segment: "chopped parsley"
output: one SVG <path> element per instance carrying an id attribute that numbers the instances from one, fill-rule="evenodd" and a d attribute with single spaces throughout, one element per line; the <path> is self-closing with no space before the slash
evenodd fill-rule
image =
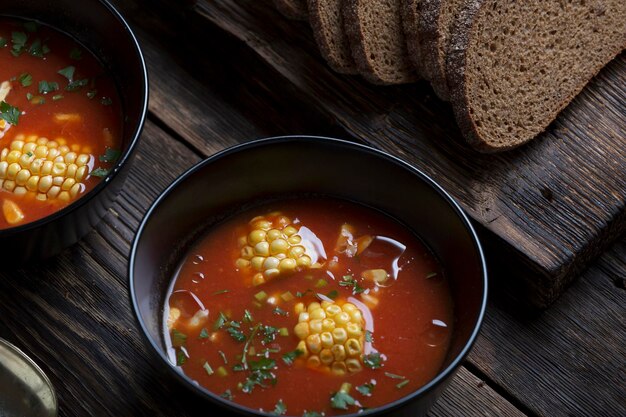
<path id="1" fill-rule="evenodd" d="M 365 341 L 369 343 L 372 343 L 373 341 L 373 333 L 371 331 L 367 330 L 365 332 Z"/>
<path id="2" fill-rule="evenodd" d="M 26 72 L 21 74 L 17 77 L 17 79 L 23 87 L 27 87 L 32 85 L 32 80 L 33 82 L 32 75 Z"/>
<path id="3" fill-rule="evenodd" d="M 332 408 L 337 409 L 343 410 L 347 410 L 349 406 L 355 405 L 356 402 L 355 399 L 346 392 L 342 391 L 338 391 L 332 396 L 330 400 Z"/>
<path id="4" fill-rule="evenodd" d="M 366 290 L 362 287 L 361 287 L 356 279 L 354 279 L 352 275 L 346 275 L 344 276 L 343 276 L 341 281 L 339 281 L 339 285 L 343 287 L 348 287 L 352 289 L 352 293 L 355 295 L 363 292 Z"/>
<path id="5" fill-rule="evenodd" d="M 244 312 L 244 316 L 243 319 L 244 321 L 249 323 L 253 321 L 253 318 L 250 312 L 246 309 Z"/>
<path id="6" fill-rule="evenodd" d="M 32 21 L 28 21 L 23 23 L 23 27 L 29 32 L 36 32 L 38 28 L 38 24 L 36 22 Z"/>
<path id="7" fill-rule="evenodd" d="M 274 385 L 276 382 L 276 376 L 270 371 L 276 367 L 276 362 L 272 359 L 266 358 L 262 358 L 258 361 L 250 361 L 249 365 L 252 372 L 251 373 L 242 385 L 241 388 L 244 393 L 251 393 L 255 386 L 268 387 L 265 384 L 266 381 Z"/>
<path id="8" fill-rule="evenodd" d="M 12 42 L 13 46 L 12 47 L 11 54 L 16 57 L 22 54 L 25 49 L 26 43 L 28 39 L 28 35 L 24 32 L 14 31 L 12 34 Z"/>
<path id="9" fill-rule="evenodd" d="M 39 58 L 43 58 L 45 54 L 49 53 L 50 51 L 49 47 L 47 45 L 43 44 L 42 43 L 40 39 L 36 39 L 31 45 L 28 50 L 28 53 L 31 55 Z"/>
<path id="10" fill-rule="evenodd" d="M 288 312 L 284 310 L 279 307 L 275 307 L 277 308 L 274 308 L 273 313 L 277 315 L 284 316 L 288 316 L 289 314 Z"/>
<path id="11" fill-rule="evenodd" d="M 178 350 L 177 355 L 177 366 L 181 366 L 187 361 L 187 357 L 183 351 L 182 350 Z"/>
<path id="12" fill-rule="evenodd" d="M 90 174 L 91 176 L 100 177 L 104 177 L 108 175 L 109 174 L 109 170 L 108 169 L 100 168 L 95 168 Z"/>
<path id="13" fill-rule="evenodd" d="M 205 339 L 209 337 L 209 333 L 207 329 L 206 328 L 202 328 L 199 334 L 198 338 L 201 339 Z"/>
<path id="14" fill-rule="evenodd" d="M 229 329 L 228 327 L 227 331 L 231 336 L 234 339 L 238 342 L 243 342 L 247 339 L 246 338 L 245 334 L 240 330 L 240 325 L 239 323 L 235 321 L 231 321 L 229 324 Z"/>
<path id="15" fill-rule="evenodd" d="M 361 394 L 365 396 L 371 396 L 375 385 L 374 383 L 366 383 L 364 384 L 356 387 L 356 390 Z"/>
<path id="16" fill-rule="evenodd" d="M 379 352 L 374 352 L 363 356 L 363 361 L 365 366 L 372 369 L 377 369 L 381 367 L 382 365 L 382 358 Z"/>
<path id="17" fill-rule="evenodd" d="M 394 373 L 385 372 L 384 374 L 388 377 L 394 379 L 399 379 L 403 380 L 407 378 L 401 375 L 393 374 Z"/>
<path id="18" fill-rule="evenodd" d="M 32 93 L 28 93 L 27 92 L 26 97 L 28 101 L 32 100 L 33 96 L 34 97 Z"/>
<path id="19" fill-rule="evenodd" d="M 287 410 L 286 406 L 282 400 L 283 399 L 280 399 L 275 406 L 275 408 L 273 412 L 270 414 L 279 415 L 283 415 L 285 414 Z"/>
<path id="20" fill-rule="evenodd" d="M 296 350 L 288 352 L 282 355 L 282 359 L 284 363 L 288 365 L 292 365 L 295 359 L 300 356 L 304 354 L 304 352 L 298 349 L 296 349 Z"/>
<path id="21" fill-rule="evenodd" d="M 339 294 L 337 290 L 331 290 L 327 295 L 327 297 L 333 300 L 337 298 Z"/>
<path id="22" fill-rule="evenodd" d="M 78 48 L 73 48 L 70 52 L 69 56 L 70 56 L 71 59 L 76 60 L 81 60 L 82 58 L 82 50 Z"/>
<path id="23" fill-rule="evenodd" d="M 230 401 L 232 401 L 233 397 L 232 393 L 230 389 L 227 389 L 225 392 L 220 395 L 220 397 L 226 399 Z"/>
<path id="24" fill-rule="evenodd" d="M 176 329 L 173 329 L 171 334 L 172 338 L 172 345 L 176 347 L 178 347 L 182 346 L 186 343 L 187 339 L 187 335 L 181 332 Z"/>
<path id="25" fill-rule="evenodd" d="M 208 362 L 205 361 L 205 364 L 204 362 L 203 367 L 209 376 L 213 375 L 214 373 L 213 369 L 211 367 Z"/>
<path id="26" fill-rule="evenodd" d="M 400 389 L 407 385 L 410 382 L 407 378 L 396 385 L 396 388 L 399 389 Z"/>
<path id="27" fill-rule="evenodd" d="M 2 48 L 6 46 L 8 42 L 6 38 L 0 37 L 0 48 Z"/>
<path id="28" fill-rule="evenodd" d="M 38 86 L 38 90 L 40 94 L 45 94 L 59 90 L 59 86 L 57 82 L 42 80 L 43 81 L 40 81 Z"/>
<path id="29" fill-rule="evenodd" d="M 228 318 L 221 310 L 216 321 L 214 324 L 213 328 L 214 330 L 218 330 L 221 329 L 228 320 Z"/>
<path id="30" fill-rule="evenodd" d="M 68 79 L 68 81 L 72 81 L 74 76 L 75 68 L 74 66 L 69 66 L 67 67 L 62 69 L 58 71 L 58 75 L 59 74 Z"/>
<path id="31" fill-rule="evenodd" d="M 264 335 L 263 342 L 263 344 L 266 344 L 270 343 L 275 340 L 276 337 L 279 332 L 278 328 L 267 325 L 263 326 L 262 327 L 262 331 Z"/>
<path id="32" fill-rule="evenodd" d="M 8 123 L 12 125 L 18 125 L 19 119 L 21 113 L 18 108 L 9 104 L 4 101 L 0 101 L 0 119 L 4 120 Z"/>
<path id="33" fill-rule="evenodd" d="M 89 79 L 79 79 L 75 80 L 71 80 L 65 88 L 66 91 L 71 92 L 76 91 L 83 87 L 87 86 L 89 82 Z"/>
<path id="34" fill-rule="evenodd" d="M 303 417 L 323 417 L 323 414 L 319 413 L 320 412 L 309 411 L 305 411 L 302 416 Z"/>

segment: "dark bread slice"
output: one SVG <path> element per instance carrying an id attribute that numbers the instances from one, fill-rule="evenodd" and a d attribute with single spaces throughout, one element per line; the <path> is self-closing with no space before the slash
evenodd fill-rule
<path id="1" fill-rule="evenodd" d="M 378 84 L 398 84 L 411 82 L 417 79 L 416 73 L 410 62 L 401 21 L 401 0 L 344 0 L 342 9 L 344 20 L 344 26 L 358 71 L 368 81 Z"/>
<path id="2" fill-rule="evenodd" d="M 403 0 L 402 9 L 402 20 L 404 32 L 406 40 L 409 58 L 417 72 L 421 77 L 428 80 L 429 79 L 429 75 L 423 64 L 422 54 L 422 45 L 418 30 L 422 6 L 425 0 Z"/>
<path id="3" fill-rule="evenodd" d="M 545 129 L 598 71 L 626 47 L 626 2 L 622 0 L 577 0 L 573 1 L 539 0 L 515 1 L 487 0 L 468 0 L 467 5 L 460 14 L 453 32 L 447 63 L 447 75 L 452 104 L 458 124 L 469 143 L 481 151 L 494 152 L 516 147 L 534 138 Z"/>
<path id="4" fill-rule="evenodd" d="M 306 0 L 274 0 L 274 4 L 278 11 L 286 17 L 290 19 L 301 20 L 306 20 L 308 17 L 308 11 L 307 7 Z"/>
<path id="5" fill-rule="evenodd" d="M 357 70 L 344 29 L 343 18 L 341 10 L 341 6 L 342 0 L 308 0 L 309 19 L 311 24 L 316 42 L 322 55 L 331 67 L 337 72 L 347 74 L 356 74 Z"/>
<path id="6" fill-rule="evenodd" d="M 418 36 L 422 43 L 422 55 L 423 65 L 433 88 L 437 95 L 443 100 L 449 100 L 449 95 L 446 74 L 446 57 L 448 50 L 451 35 L 456 19 L 463 8 L 466 4 L 468 0 L 422 0 L 423 3 L 418 26 Z"/>

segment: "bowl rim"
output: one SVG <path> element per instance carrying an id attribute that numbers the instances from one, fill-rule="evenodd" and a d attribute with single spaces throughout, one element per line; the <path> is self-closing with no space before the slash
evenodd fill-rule
<path id="1" fill-rule="evenodd" d="M 115 178 L 123 166 L 130 158 L 136 148 L 143 130 L 148 110 L 149 94 L 149 84 L 147 68 L 144 56 L 136 36 L 127 22 L 116 8 L 107 0 L 95 0 L 102 4 L 113 16 L 121 24 L 122 28 L 129 36 L 133 49 L 136 54 L 140 64 L 140 70 L 142 74 L 142 89 L 141 108 L 139 116 L 139 120 L 130 136 L 131 140 L 114 165 L 95 187 L 72 203 L 67 206 L 44 217 L 24 224 L 4 229 L 0 229 L 0 238 L 18 234 L 39 228 L 55 221 L 77 210 L 95 198 L 106 186 L 110 182 Z M 73 36 L 62 28 L 53 28 L 69 36 Z"/>
<path id="2" fill-rule="evenodd" d="M 398 399 L 375 408 L 360 412 L 342 415 L 342 417 L 353 417 L 390 412 L 436 388 L 441 382 L 452 376 L 473 347 L 482 325 L 487 305 L 488 285 L 488 276 L 484 253 L 476 232 L 466 214 L 455 200 L 436 182 L 423 172 L 399 158 L 388 153 L 363 144 L 329 137 L 304 135 L 287 135 L 283 136 L 268 137 L 238 144 L 222 150 L 197 163 L 178 176 L 166 189 L 161 192 L 146 212 L 138 228 L 133 241 L 129 258 L 128 273 L 130 301 L 134 316 L 141 328 L 143 336 L 177 379 L 198 395 L 232 411 L 245 415 L 270 417 L 276 415 L 257 410 L 223 398 L 193 381 L 172 364 L 149 334 L 148 330 L 141 315 L 134 285 L 135 280 L 134 271 L 138 248 L 143 232 L 153 213 L 168 196 L 191 176 L 206 166 L 232 154 L 264 146 L 295 142 L 313 143 L 322 141 L 326 144 L 355 149 L 384 159 L 412 172 L 439 194 L 454 210 L 469 233 L 480 262 L 483 288 L 479 312 L 471 334 L 458 355 L 428 383 Z"/>

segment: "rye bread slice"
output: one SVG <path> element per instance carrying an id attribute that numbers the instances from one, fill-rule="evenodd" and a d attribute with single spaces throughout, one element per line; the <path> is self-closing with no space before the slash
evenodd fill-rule
<path id="1" fill-rule="evenodd" d="M 341 7 L 342 0 L 308 0 L 308 6 L 309 18 L 313 31 L 316 42 L 322 55 L 330 66 L 337 72 L 347 74 L 356 74 L 357 70 L 344 29 L 343 18 Z"/>
<path id="2" fill-rule="evenodd" d="M 290 19 L 299 20 L 307 20 L 308 16 L 308 11 L 307 7 L 306 0 L 274 0 L 274 4 L 278 11 L 286 17 Z"/>
<path id="3" fill-rule="evenodd" d="M 358 71 L 368 81 L 378 84 L 398 84 L 411 82 L 417 79 L 416 73 L 410 62 L 401 21 L 401 6 L 402 0 L 344 0 L 342 9 L 344 20 L 344 26 Z"/>
<path id="4" fill-rule="evenodd" d="M 425 0 L 403 0 L 402 9 L 402 22 L 407 45 L 408 54 L 411 62 L 419 75 L 423 78 L 429 80 L 430 78 L 426 69 L 423 64 L 422 55 L 422 45 L 418 30 L 419 26 L 422 5 Z"/>
<path id="5" fill-rule="evenodd" d="M 449 100 L 449 95 L 446 74 L 446 57 L 448 50 L 451 34 L 458 16 L 460 12 L 466 4 L 468 0 L 422 0 L 422 4 L 420 18 L 418 25 L 418 36 L 422 43 L 422 60 L 425 71 L 429 76 L 428 78 L 436 94 L 443 100 Z"/>
<path id="6" fill-rule="evenodd" d="M 538 0 L 514 1 L 488 0 L 468 0 L 467 5 L 460 14 L 453 32 L 447 62 L 447 78 L 456 119 L 468 142 L 481 151 L 494 152 L 516 147 L 534 138 L 545 129 L 598 71 L 626 47 L 626 2 L 622 0 L 578 0 L 574 1 Z"/>

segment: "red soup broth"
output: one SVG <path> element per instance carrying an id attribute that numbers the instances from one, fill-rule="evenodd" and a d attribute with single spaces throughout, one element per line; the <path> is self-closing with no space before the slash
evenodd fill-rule
<path id="1" fill-rule="evenodd" d="M 234 216 L 210 229 L 185 256 L 169 290 L 164 311 L 164 326 L 170 359 L 189 377 L 216 394 L 250 408 L 296 416 L 313 414 L 338 415 L 383 405 L 399 399 L 424 385 L 438 373 L 446 356 L 452 332 L 453 306 L 444 271 L 428 249 L 412 231 L 378 211 L 350 202 L 324 198 L 276 201 Z"/>
<path id="2" fill-rule="evenodd" d="M 0 17 L 0 98 L 2 102 L 0 118 L 0 229 L 21 225 L 44 217 L 63 208 L 98 184 L 119 156 L 122 124 L 120 100 L 113 80 L 94 56 L 85 48 L 70 37 L 50 27 L 34 22 Z"/>

